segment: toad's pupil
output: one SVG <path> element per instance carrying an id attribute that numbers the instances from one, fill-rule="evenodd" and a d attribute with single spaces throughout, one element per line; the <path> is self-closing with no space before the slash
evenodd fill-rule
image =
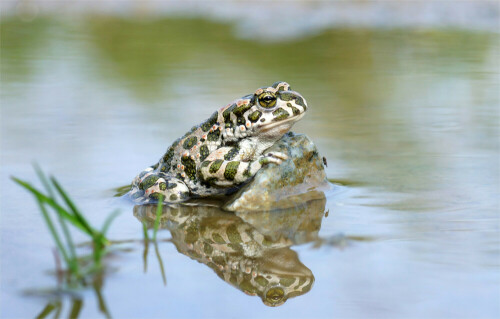
<path id="1" fill-rule="evenodd" d="M 262 99 L 265 101 L 270 101 L 274 100 L 274 98 L 270 96 L 267 96 Z"/>

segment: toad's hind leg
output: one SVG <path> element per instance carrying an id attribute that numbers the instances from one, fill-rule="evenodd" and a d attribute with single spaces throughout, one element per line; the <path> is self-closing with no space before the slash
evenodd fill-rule
<path id="1" fill-rule="evenodd" d="M 141 203 L 150 203 L 157 202 L 160 196 L 163 195 L 164 200 L 162 201 L 169 203 L 175 203 L 184 201 L 189 198 L 189 189 L 183 181 L 177 178 L 160 173 L 155 172 L 152 170 L 146 170 L 134 179 L 131 190 L 129 193 L 130 197 L 135 201 Z"/>

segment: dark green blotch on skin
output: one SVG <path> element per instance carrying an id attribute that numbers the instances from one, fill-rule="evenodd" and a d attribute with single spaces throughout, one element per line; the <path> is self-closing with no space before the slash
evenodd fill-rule
<path id="1" fill-rule="evenodd" d="M 263 112 L 257 111 L 255 111 L 249 115 L 248 118 L 252 123 L 256 122 L 261 117 L 262 113 Z"/>
<path id="2" fill-rule="evenodd" d="M 295 102 L 298 105 L 302 106 L 306 111 L 307 107 L 302 97 L 297 96 Z"/>
<path id="3" fill-rule="evenodd" d="M 230 279 L 229 278 L 230 283 L 234 285 L 235 286 L 237 286 L 237 278 L 235 274 L 231 274 Z"/>
<path id="4" fill-rule="evenodd" d="M 159 177 L 155 175 L 151 175 L 149 176 L 139 184 L 139 189 L 144 190 L 154 185 L 159 178 Z"/>
<path id="5" fill-rule="evenodd" d="M 160 196 L 160 193 L 153 193 L 148 196 L 150 199 L 158 200 Z"/>
<path id="6" fill-rule="evenodd" d="M 208 141 L 217 141 L 219 139 L 220 135 L 220 131 L 221 130 L 217 129 L 215 131 L 208 133 L 207 138 Z"/>
<path id="7" fill-rule="evenodd" d="M 158 168 L 159 164 L 158 162 L 157 164 L 156 164 L 150 167 L 154 170 L 156 170 Z"/>
<path id="8" fill-rule="evenodd" d="M 237 118 L 237 124 L 240 125 L 245 125 L 246 121 L 244 117 L 240 116 Z"/>
<path id="9" fill-rule="evenodd" d="M 295 279 L 293 278 L 289 278 L 285 277 L 280 279 L 280 284 L 286 287 L 288 287 L 292 285 L 295 281 Z"/>
<path id="10" fill-rule="evenodd" d="M 176 178 L 181 180 L 184 181 L 184 177 L 179 173 L 177 173 Z"/>
<path id="11" fill-rule="evenodd" d="M 216 173 L 220 168 L 223 162 L 223 160 L 219 160 L 221 159 L 214 161 L 211 165 L 209 169 L 209 172 L 212 173 Z"/>
<path id="12" fill-rule="evenodd" d="M 218 117 L 218 112 L 214 112 L 207 121 L 204 122 L 201 126 L 201 127 L 204 132 L 206 132 L 210 130 L 214 124 L 216 124 Z"/>
<path id="13" fill-rule="evenodd" d="M 297 95 L 284 91 L 285 92 L 281 92 L 280 95 L 279 94 L 281 100 L 286 101 L 290 101 L 296 98 L 297 96 Z"/>
<path id="14" fill-rule="evenodd" d="M 213 233 L 212 238 L 215 242 L 219 244 L 223 244 L 226 243 L 222 236 L 216 233 Z"/>
<path id="15" fill-rule="evenodd" d="M 168 168 L 167 169 L 167 165 L 162 165 L 160 171 L 163 172 L 167 172 Z"/>
<path id="16" fill-rule="evenodd" d="M 173 145 L 169 147 L 168 151 L 166 153 L 163 158 L 164 166 L 166 167 L 166 171 L 168 171 L 169 170 L 171 166 L 171 162 L 173 158 L 174 154 L 174 150 L 175 146 L 173 146 L 178 144 L 178 141 L 175 141 Z M 163 170 L 163 167 L 162 168 Z"/>
<path id="17" fill-rule="evenodd" d="M 168 182 L 167 189 L 172 189 L 178 186 L 176 185 L 178 184 L 174 183 L 170 182 L 169 184 Z"/>
<path id="18" fill-rule="evenodd" d="M 193 136 L 188 138 L 184 141 L 183 146 L 186 149 L 190 149 L 196 144 L 198 139 L 197 138 L 196 136 Z"/>
<path id="19" fill-rule="evenodd" d="M 230 243 L 226 245 L 235 251 L 233 252 L 241 252 L 242 254 L 243 250 L 242 245 L 240 244 Z"/>
<path id="20" fill-rule="evenodd" d="M 294 115 L 296 115 L 300 114 L 300 110 L 292 105 L 291 103 L 287 103 L 287 106 L 291 108 L 293 112 Z"/>
<path id="21" fill-rule="evenodd" d="M 184 242 L 188 244 L 191 244 L 197 241 L 199 236 L 198 231 L 198 230 L 192 223 L 186 230 L 185 228 L 185 233 Z"/>
<path id="22" fill-rule="evenodd" d="M 209 150 L 207 145 L 202 145 L 200 148 L 200 161 L 204 161 L 207 156 L 208 158 L 209 152 Z"/>
<path id="23" fill-rule="evenodd" d="M 224 173 L 224 177 L 228 180 L 234 180 L 238 168 L 240 163 L 239 161 L 232 161 L 227 164 Z"/>
<path id="24" fill-rule="evenodd" d="M 225 265 L 225 261 L 224 257 L 220 256 L 215 256 L 212 258 L 213 262 L 217 265 L 221 265 L 223 266 Z"/>
<path id="25" fill-rule="evenodd" d="M 233 127 L 233 123 L 229 121 L 230 122 L 226 122 L 225 124 L 225 128 L 232 128 Z"/>
<path id="26" fill-rule="evenodd" d="M 203 250 L 205 254 L 209 255 L 213 252 L 213 248 L 210 244 L 206 243 L 204 243 L 204 245 Z"/>
<path id="27" fill-rule="evenodd" d="M 304 292 L 306 292 L 310 290 L 312 286 L 313 282 L 314 281 L 310 281 L 307 285 L 303 287 L 301 291 Z"/>
<path id="28" fill-rule="evenodd" d="M 211 161 L 203 161 L 201 165 L 201 169 L 202 168 L 209 166 L 211 163 Z"/>
<path id="29" fill-rule="evenodd" d="M 232 160 L 238 154 L 240 150 L 240 148 L 238 147 L 233 147 L 228 153 L 224 155 L 224 159 L 228 161 Z"/>
<path id="30" fill-rule="evenodd" d="M 196 164 L 194 160 L 189 157 L 186 156 L 181 158 L 181 162 L 184 166 L 185 167 L 184 170 L 186 174 L 191 180 L 195 181 L 196 179 L 196 172 L 197 174 L 196 168 Z"/>
<path id="31" fill-rule="evenodd" d="M 292 289 L 297 289 L 306 282 L 306 278 L 302 278 L 304 277 L 300 278 L 298 284 Z"/>
<path id="32" fill-rule="evenodd" d="M 165 191 L 167 188 L 167 184 L 165 182 L 161 182 L 159 185 L 160 190 Z"/>
<path id="33" fill-rule="evenodd" d="M 247 110 L 251 108 L 252 105 L 250 104 L 245 104 L 238 107 L 237 107 L 233 110 L 233 114 L 234 114 L 238 117 L 242 116 Z"/>
<path id="34" fill-rule="evenodd" d="M 230 242 L 233 243 L 242 243 L 242 239 L 239 233 L 235 224 L 231 224 L 233 225 L 228 226 L 226 232 Z"/>
<path id="35" fill-rule="evenodd" d="M 255 279 L 256 282 L 260 285 L 264 287 L 267 286 L 268 282 L 269 281 L 262 276 L 257 276 Z"/>
<path id="36" fill-rule="evenodd" d="M 289 113 L 285 110 L 283 108 L 279 108 L 272 112 L 272 114 L 276 117 L 274 117 L 273 121 L 279 121 L 285 119 L 289 117 Z"/>
<path id="37" fill-rule="evenodd" d="M 224 122 L 229 122 L 230 116 L 230 115 L 236 107 L 236 104 L 233 103 L 231 106 L 226 109 L 223 113 Z"/>
<path id="38" fill-rule="evenodd" d="M 171 194 L 169 198 L 172 202 L 173 201 L 177 200 L 178 196 L 175 194 Z"/>

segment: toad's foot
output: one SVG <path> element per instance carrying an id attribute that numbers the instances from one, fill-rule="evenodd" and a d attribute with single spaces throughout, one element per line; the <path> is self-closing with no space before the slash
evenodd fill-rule
<path id="1" fill-rule="evenodd" d="M 280 165 L 282 162 L 283 161 L 288 159 L 288 156 L 286 154 L 279 152 L 270 152 L 266 154 L 260 159 L 260 162 L 262 165 L 266 165 L 272 163 L 274 163 Z"/>
<path id="2" fill-rule="evenodd" d="M 160 173 L 149 172 L 136 180 L 136 183 L 133 184 L 132 189 L 129 194 L 134 201 L 141 203 L 154 203 L 158 201 L 161 195 L 163 195 L 163 201 L 167 203 L 176 203 L 184 201 L 189 198 L 189 190 L 183 181 L 177 178 Z"/>

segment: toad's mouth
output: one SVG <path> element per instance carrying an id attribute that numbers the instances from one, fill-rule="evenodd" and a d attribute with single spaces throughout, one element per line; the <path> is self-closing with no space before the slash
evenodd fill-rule
<path id="1" fill-rule="evenodd" d="M 272 129 L 278 126 L 291 122 L 295 122 L 301 119 L 305 114 L 306 113 L 301 113 L 301 114 L 289 117 L 283 120 L 277 121 L 278 122 L 273 122 L 261 125 L 259 129 L 262 131 L 267 131 Z"/>

